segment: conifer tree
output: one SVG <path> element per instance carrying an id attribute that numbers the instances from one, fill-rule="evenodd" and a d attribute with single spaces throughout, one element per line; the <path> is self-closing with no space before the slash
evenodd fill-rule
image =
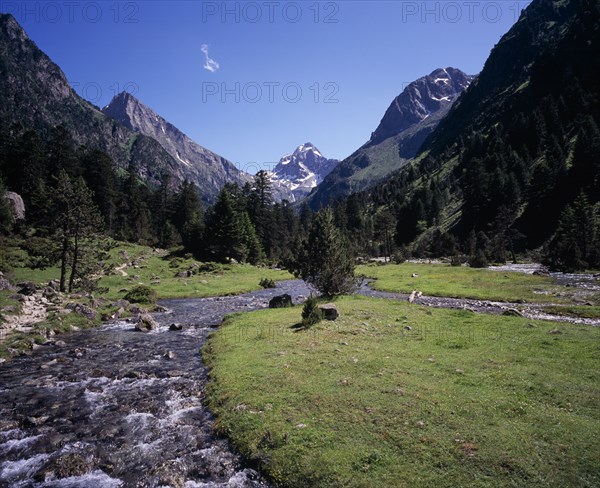
<path id="1" fill-rule="evenodd" d="M 355 278 L 354 274 L 355 262 L 348 243 L 340 231 L 335 225 L 333 211 L 329 208 L 319 210 L 312 222 L 308 238 L 298 259 L 294 265 L 294 273 L 326 296 L 334 296 L 351 292 L 355 285 Z"/>

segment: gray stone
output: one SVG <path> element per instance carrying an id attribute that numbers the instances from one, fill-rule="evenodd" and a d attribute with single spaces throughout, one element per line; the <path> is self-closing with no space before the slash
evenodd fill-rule
<path id="1" fill-rule="evenodd" d="M 147 314 L 142 314 L 139 318 L 135 326 L 135 330 L 145 332 L 158 329 L 158 325 L 151 315 Z"/>
<path id="2" fill-rule="evenodd" d="M 408 300 L 411 304 L 412 303 L 418 298 L 422 296 L 422 292 L 414 290 L 413 290 L 409 296 Z"/>
<path id="3" fill-rule="evenodd" d="M 5 199 L 9 201 L 11 208 L 14 221 L 21 220 L 25 220 L 25 206 L 22 197 L 18 194 L 14 192 L 7 191 L 4 195 Z"/>
<path id="4" fill-rule="evenodd" d="M 48 284 L 48 287 L 56 291 L 58 291 L 60 287 L 60 281 L 58 280 L 50 280 Z"/>
<path id="5" fill-rule="evenodd" d="M 8 281 L 5 277 L 1 276 L 0 279 L 0 290 L 9 290 L 14 291 L 16 288 L 11 284 L 9 280 Z"/>
<path id="6" fill-rule="evenodd" d="M 74 308 L 73 306 L 73 311 L 78 314 L 84 316 L 90 320 L 94 320 L 97 316 L 97 312 L 90 307 L 82 304 L 75 304 Z"/>
<path id="7" fill-rule="evenodd" d="M 335 304 L 331 303 L 320 305 L 318 307 L 321 311 L 324 319 L 329 320 L 336 320 L 340 315 L 338 310 Z"/>
<path id="8" fill-rule="evenodd" d="M 269 302 L 269 308 L 285 308 L 293 306 L 291 295 L 287 294 L 277 296 L 273 297 Z"/>
<path id="9" fill-rule="evenodd" d="M 124 299 L 121 299 L 111 303 L 112 308 L 113 307 L 117 307 L 126 309 L 130 306 L 130 302 Z"/>
<path id="10" fill-rule="evenodd" d="M 29 296 L 34 295 L 37 289 L 35 284 L 31 282 L 22 282 L 17 284 L 19 294 Z"/>
<path id="11" fill-rule="evenodd" d="M 179 331 L 183 330 L 183 326 L 180 324 L 174 323 L 170 325 L 169 330 L 172 331 Z"/>

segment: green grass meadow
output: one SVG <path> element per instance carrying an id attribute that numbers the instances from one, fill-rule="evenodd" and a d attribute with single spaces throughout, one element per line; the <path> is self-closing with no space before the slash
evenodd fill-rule
<path id="1" fill-rule="evenodd" d="M 528 320 L 523 318 L 486 315 L 459 310 L 431 309 L 401 302 L 355 296 L 336 300 L 341 316 L 336 322 L 323 322 L 308 330 L 297 329 L 301 308 L 266 310 L 230 316 L 204 347 L 204 358 L 212 369 L 207 401 L 217 419 L 217 427 L 244 455 L 258 463 L 280 487 L 481 487 L 600 486 L 600 329 L 591 327 Z"/>
<path id="2" fill-rule="evenodd" d="M 419 290 L 425 295 L 445 297 L 467 298 L 513 302 L 524 301 L 531 303 L 562 303 L 569 300 L 564 296 L 565 288 L 554 285 L 550 277 L 537 276 L 514 272 L 504 272 L 472 268 L 463 266 L 455 267 L 445 264 L 426 264 L 404 263 L 400 265 L 391 264 L 381 265 L 373 264 L 357 266 L 356 273 L 374 279 L 372 287 L 378 290 L 399 293 L 409 293 L 413 290 Z M 419 275 L 413 278 L 413 274 Z"/>

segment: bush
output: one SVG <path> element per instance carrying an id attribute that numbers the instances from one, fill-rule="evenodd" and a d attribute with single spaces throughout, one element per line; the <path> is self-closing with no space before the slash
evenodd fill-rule
<path id="1" fill-rule="evenodd" d="M 405 262 L 407 258 L 407 254 L 405 249 L 399 249 L 393 254 L 392 259 L 395 264 L 401 264 Z"/>
<path id="2" fill-rule="evenodd" d="M 304 304 L 302 312 L 302 326 L 309 327 L 318 323 L 324 318 L 321 311 L 318 307 L 317 299 L 311 295 Z"/>
<path id="3" fill-rule="evenodd" d="M 154 304 L 157 299 L 157 295 L 156 291 L 152 288 L 146 285 L 138 285 L 133 288 L 125 295 L 124 299 L 130 302 L 135 303 L 150 304 Z"/>
<path id="4" fill-rule="evenodd" d="M 229 268 L 224 266 L 221 264 L 213 262 L 208 262 L 200 264 L 199 269 L 198 267 L 199 272 L 206 273 L 217 273 L 225 271 L 223 270 L 228 270 Z"/>
<path id="5" fill-rule="evenodd" d="M 483 268 L 488 267 L 489 264 L 486 256 L 484 252 L 480 249 L 474 255 L 469 258 L 469 265 L 474 268 Z"/>
<path id="6" fill-rule="evenodd" d="M 264 288 L 266 289 L 271 288 L 276 288 L 276 284 L 274 280 L 273 279 L 263 278 L 259 281 L 259 285 Z"/>
<path id="7" fill-rule="evenodd" d="M 453 255 L 451 258 L 450 262 L 451 266 L 456 267 L 462 266 L 462 264 L 466 262 L 466 260 L 463 256 L 459 255 Z"/>

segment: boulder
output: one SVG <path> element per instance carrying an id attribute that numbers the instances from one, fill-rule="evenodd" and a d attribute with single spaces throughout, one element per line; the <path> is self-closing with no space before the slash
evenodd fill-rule
<path id="1" fill-rule="evenodd" d="M 54 458 L 50 458 L 45 464 L 34 476 L 35 481 L 43 482 L 49 479 L 75 477 L 82 476 L 90 472 L 91 468 L 90 464 L 87 459 L 77 453 L 67 453 Z"/>
<path id="2" fill-rule="evenodd" d="M 151 315 L 147 314 L 142 314 L 139 318 L 135 326 L 135 330 L 145 332 L 158 329 L 158 325 Z"/>
<path id="3" fill-rule="evenodd" d="M 11 208 L 14 221 L 21 220 L 25 220 L 25 206 L 22 197 L 18 194 L 14 192 L 7 191 L 4 195 L 5 199 L 9 201 Z"/>
<path id="4" fill-rule="evenodd" d="M 9 290 L 14 291 L 15 289 L 15 287 L 11 284 L 9 280 L 7 280 L 4 276 L 0 276 L 0 290 Z"/>
<path id="5" fill-rule="evenodd" d="M 327 303 L 329 304 L 323 304 L 318 306 L 318 307 L 322 314 L 324 319 L 329 320 L 336 320 L 339 316 L 340 315 L 338 310 L 335 304 L 331 303 Z"/>
<path id="6" fill-rule="evenodd" d="M 277 296 L 273 297 L 269 302 L 269 308 L 285 308 L 293 306 L 291 295 L 287 294 Z"/>
<path id="7" fill-rule="evenodd" d="M 88 306 L 81 304 L 75 304 L 74 308 L 73 306 L 73 311 L 78 314 L 84 316 L 89 319 L 92 320 L 96 319 L 97 313 L 95 310 Z"/>
<path id="8" fill-rule="evenodd" d="M 512 308 L 508 309 L 507 309 L 501 314 L 504 316 L 523 317 L 522 313 L 516 309 Z"/>
<path id="9" fill-rule="evenodd" d="M 422 292 L 414 290 L 413 290 L 409 296 L 408 300 L 411 304 L 412 303 L 418 298 L 422 296 Z"/>
<path id="10" fill-rule="evenodd" d="M 54 280 L 50 280 L 48 284 L 48 287 L 56 291 L 58 291 L 60 287 L 60 281 L 58 280 L 52 279 Z"/>
<path id="11" fill-rule="evenodd" d="M 137 305 L 131 305 L 129 309 L 132 314 L 135 315 L 140 315 L 147 314 L 148 312 L 148 310 Z"/>
<path id="12" fill-rule="evenodd" d="M 183 326 L 181 324 L 173 323 L 169 326 L 169 330 L 172 331 L 179 331 L 183 330 Z"/>
<path id="13" fill-rule="evenodd" d="M 130 304 L 130 302 L 124 299 L 121 299 L 111 303 L 112 308 L 113 307 L 123 308 L 126 310 L 129 308 Z"/>
<path id="14" fill-rule="evenodd" d="M 37 289 L 35 284 L 31 282 L 22 282 L 17 284 L 19 294 L 29 296 L 34 295 Z"/>

